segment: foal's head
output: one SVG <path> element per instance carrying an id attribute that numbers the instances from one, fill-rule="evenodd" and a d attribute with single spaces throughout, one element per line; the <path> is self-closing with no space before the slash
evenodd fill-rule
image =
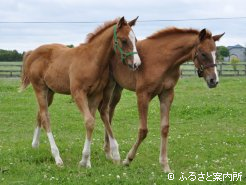
<path id="1" fill-rule="evenodd" d="M 218 35 L 212 36 L 212 35 L 208 30 L 204 29 L 200 31 L 198 40 L 198 44 L 195 49 L 195 52 L 193 60 L 198 70 L 197 69 L 198 75 L 199 77 L 203 77 L 205 81 L 206 81 L 209 88 L 213 88 L 217 86 L 219 79 L 217 71 L 216 58 L 216 48 L 215 41 L 218 41 L 224 34 L 225 33 Z"/>
<path id="2" fill-rule="evenodd" d="M 123 63 L 129 66 L 132 70 L 136 70 L 141 63 L 141 62 L 138 55 L 136 47 L 136 41 L 137 41 L 134 33 L 132 29 L 131 30 L 131 26 L 135 25 L 137 18 L 133 20 L 128 23 L 125 20 L 123 16 L 114 27 L 114 40 L 113 38 L 114 49 L 116 53 L 116 55 L 118 55 Z"/>

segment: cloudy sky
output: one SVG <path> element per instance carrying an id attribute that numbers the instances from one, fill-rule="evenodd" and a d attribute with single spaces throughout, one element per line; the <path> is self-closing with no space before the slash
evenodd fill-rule
<path id="1" fill-rule="evenodd" d="M 91 32 L 99 25 L 105 21 L 113 19 L 124 15 L 128 21 L 139 15 L 139 21 L 134 28 L 135 33 L 138 39 L 142 39 L 158 30 L 171 26 L 200 29 L 207 28 L 214 34 L 226 33 L 218 44 L 224 46 L 239 44 L 246 46 L 246 0 L 144 0 L 51 0 L 0 0 L 0 49 L 15 49 L 22 51 L 32 49 L 40 45 L 49 43 L 78 44 L 84 42 L 86 35 Z M 209 19 L 211 18 L 234 18 L 232 19 Z M 40 22 L 38 23 L 22 23 L 24 22 Z M 57 22 L 55 23 L 43 23 L 45 22 Z"/>

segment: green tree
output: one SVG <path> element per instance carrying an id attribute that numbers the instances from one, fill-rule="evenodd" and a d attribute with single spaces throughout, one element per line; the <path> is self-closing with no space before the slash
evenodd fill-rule
<path id="1" fill-rule="evenodd" d="M 74 45 L 72 44 L 68 45 L 67 46 L 67 47 L 72 48 L 74 48 Z"/>
<path id="2" fill-rule="evenodd" d="M 16 50 L 6 50 L 0 49 L 0 61 L 20 61 L 22 60 L 23 54 L 20 53 Z"/>
<path id="3" fill-rule="evenodd" d="M 232 66 L 234 71 L 236 72 L 237 68 L 237 64 L 241 63 L 240 62 L 240 59 L 236 57 L 232 57 L 230 61 L 230 62 Z"/>
<path id="4" fill-rule="evenodd" d="M 217 58 L 219 61 L 223 61 L 224 59 L 224 57 L 228 57 L 229 55 L 229 51 L 227 47 L 223 46 L 218 46 L 217 49 Z"/>

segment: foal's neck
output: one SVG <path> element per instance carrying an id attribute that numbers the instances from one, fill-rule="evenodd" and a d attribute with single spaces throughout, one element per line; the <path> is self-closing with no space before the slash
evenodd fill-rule
<path id="1" fill-rule="evenodd" d="M 95 55 L 97 55 L 98 59 L 98 61 L 100 64 L 101 65 L 105 64 L 105 61 L 108 65 L 109 58 L 112 56 L 113 52 L 112 42 L 113 36 L 113 27 L 110 27 L 102 33 L 101 34 L 101 35 L 94 39 L 91 44 L 93 45 L 92 47 L 95 51 Z"/>
<path id="2" fill-rule="evenodd" d="M 110 57 L 112 57 L 113 53 L 112 38 L 113 40 L 113 28 L 112 26 L 110 27 L 104 31 L 90 42 L 88 43 L 90 50 L 96 59 L 94 62 L 101 66 L 99 67 L 102 68 L 110 63 L 109 62 Z"/>
<path id="3" fill-rule="evenodd" d="M 177 47 L 174 47 L 173 52 L 174 54 L 175 52 L 174 58 L 175 56 L 174 65 L 179 66 L 184 63 L 188 61 L 193 59 L 193 56 L 195 52 L 195 50 L 197 43 L 197 34 L 187 34 L 185 35 L 181 35 L 179 39 L 177 36 L 177 42 L 178 40 Z"/>

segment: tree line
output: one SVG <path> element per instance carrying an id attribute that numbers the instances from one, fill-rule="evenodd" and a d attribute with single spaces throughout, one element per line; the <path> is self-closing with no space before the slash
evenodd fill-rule
<path id="1" fill-rule="evenodd" d="M 21 53 L 20 53 L 16 50 L 8 50 L 0 49 L 0 62 L 3 61 L 1 62 L 6 61 L 21 61 L 23 60 L 23 56 L 25 52 Z M 71 44 L 72 45 L 67 45 L 67 47 L 72 48 L 75 46 Z"/>
<path id="2" fill-rule="evenodd" d="M 16 50 L 6 50 L 0 49 L 0 61 L 22 61 L 24 53 L 25 52 L 21 53 L 20 53 Z M 217 60 L 219 61 L 223 61 L 224 59 L 224 57 L 228 57 L 229 55 L 229 49 L 228 51 L 227 47 L 223 46 L 219 46 L 218 48 L 217 46 Z M 73 48 L 75 46 L 71 45 L 67 45 L 67 47 Z"/>
<path id="3" fill-rule="evenodd" d="M 22 61 L 23 55 L 23 53 L 20 53 L 16 50 L 6 50 L 0 49 L 0 61 Z"/>

